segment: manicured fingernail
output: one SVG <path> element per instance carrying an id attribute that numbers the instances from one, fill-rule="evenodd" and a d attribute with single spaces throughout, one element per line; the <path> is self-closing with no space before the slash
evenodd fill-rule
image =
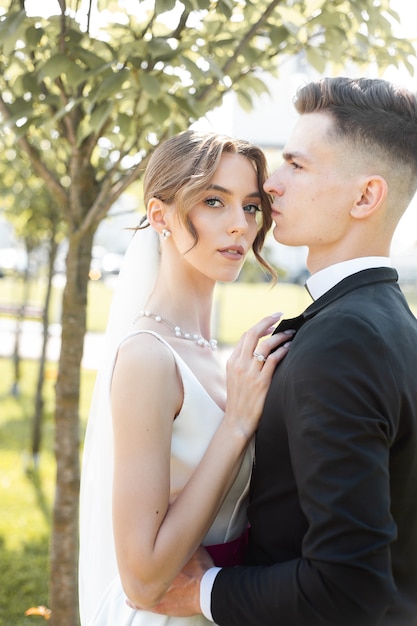
<path id="1" fill-rule="evenodd" d="M 276 318 L 280 318 L 283 314 L 282 312 L 274 312 L 276 313 L 272 313 L 271 316 L 272 317 Z"/>
<path id="2" fill-rule="evenodd" d="M 287 335 L 291 335 L 295 333 L 296 331 L 293 329 L 286 329 L 288 330 L 284 330 L 283 333 Z"/>
<path id="3" fill-rule="evenodd" d="M 293 342 L 285 342 L 287 343 L 283 344 L 283 347 L 289 349 L 291 347 L 292 343 Z"/>

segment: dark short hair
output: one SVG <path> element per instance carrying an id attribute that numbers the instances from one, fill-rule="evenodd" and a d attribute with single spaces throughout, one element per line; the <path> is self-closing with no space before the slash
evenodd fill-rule
<path id="1" fill-rule="evenodd" d="M 411 191 L 417 189 L 417 95 L 402 86 L 393 84 L 382 79 L 336 77 L 332 78 L 327 77 L 317 81 L 309 83 L 298 90 L 295 100 L 295 107 L 299 114 L 322 112 L 330 114 L 335 122 L 333 130 L 335 135 L 351 141 L 354 145 L 392 163 L 402 164 L 410 181 Z"/>

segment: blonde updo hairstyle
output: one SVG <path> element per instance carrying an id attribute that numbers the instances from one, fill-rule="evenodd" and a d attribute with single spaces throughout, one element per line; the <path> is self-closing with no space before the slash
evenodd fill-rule
<path id="1" fill-rule="evenodd" d="M 175 202 L 180 220 L 192 235 L 196 244 L 198 240 L 198 234 L 189 217 L 189 211 L 205 197 L 209 185 L 218 167 L 223 153 L 240 154 L 247 158 L 252 164 L 256 173 L 261 200 L 260 204 L 261 212 L 257 235 L 252 246 L 253 252 L 257 260 L 270 275 L 275 277 L 275 271 L 260 254 L 266 235 L 272 224 L 270 199 L 263 186 L 268 174 L 265 156 L 260 149 L 248 142 L 213 133 L 205 133 L 188 130 L 165 141 L 156 148 L 149 161 L 144 176 L 144 199 L 146 207 L 152 196 L 169 205 Z"/>

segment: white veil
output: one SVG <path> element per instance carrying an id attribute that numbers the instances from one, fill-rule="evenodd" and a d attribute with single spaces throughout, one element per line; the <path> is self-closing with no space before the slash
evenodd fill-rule
<path id="1" fill-rule="evenodd" d="M 159 264 L 159 236 L 151 226 L 135 232 L 125 255 L 114 293 L 105 338 L 105 346 L 102 364 L 98 372 L 86 431 L 81 476 L 80 499 L 79 593 L 81 625 L 86 626 L 94 616 L 107 589 L 117 573 L 117 567 L 113 537 L 112 518 L 113 446 L 112 422 L 110 408 L 110 385 L 116 352 L 123 338 L 127 335 L 136 316 L 143 309 L 154 286 Z"/>

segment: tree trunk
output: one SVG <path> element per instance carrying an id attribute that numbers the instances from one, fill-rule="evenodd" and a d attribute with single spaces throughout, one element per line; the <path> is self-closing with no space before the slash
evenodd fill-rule
<path id="1" fill-rule="evenodd" d="M 67 280 L 63 295 L 61 352 L 56 389 L 55 438 L 55 451 L 57 466 L 56 489 L 51 543 L 50 606 L 52 613 L 51 626 L 79 626 L 77 565 L 78 561 L 78 524 L 80 471 L 79 454 L 79 409 L 80 371 L 86 327 L 86 312 L 88 276 L 91 259 L 91 252 L 94 233 L 89 233 L 81 238 L 74 232 L 69 238 L 69 248 L 67 260 Z"/>
<path id="2" fill-rule="evenodd" d="M 48 280 L 44 303 L 42 323 L 42 345 L 39 365 L 37 385 L 35 401 L 35 411 L 33 420 L 32 443 L 32 461 L 34 470 L 38 469 L 42 435 L 42 430 L 43 410 L 44 402 L 43 393 L 47 346 L 49 335 L 49 308 L 52 290 L 52 283 L 54 271 L 54 267 L 58 245 L 54 236 L 50 241 L 48 260 Z"/>

